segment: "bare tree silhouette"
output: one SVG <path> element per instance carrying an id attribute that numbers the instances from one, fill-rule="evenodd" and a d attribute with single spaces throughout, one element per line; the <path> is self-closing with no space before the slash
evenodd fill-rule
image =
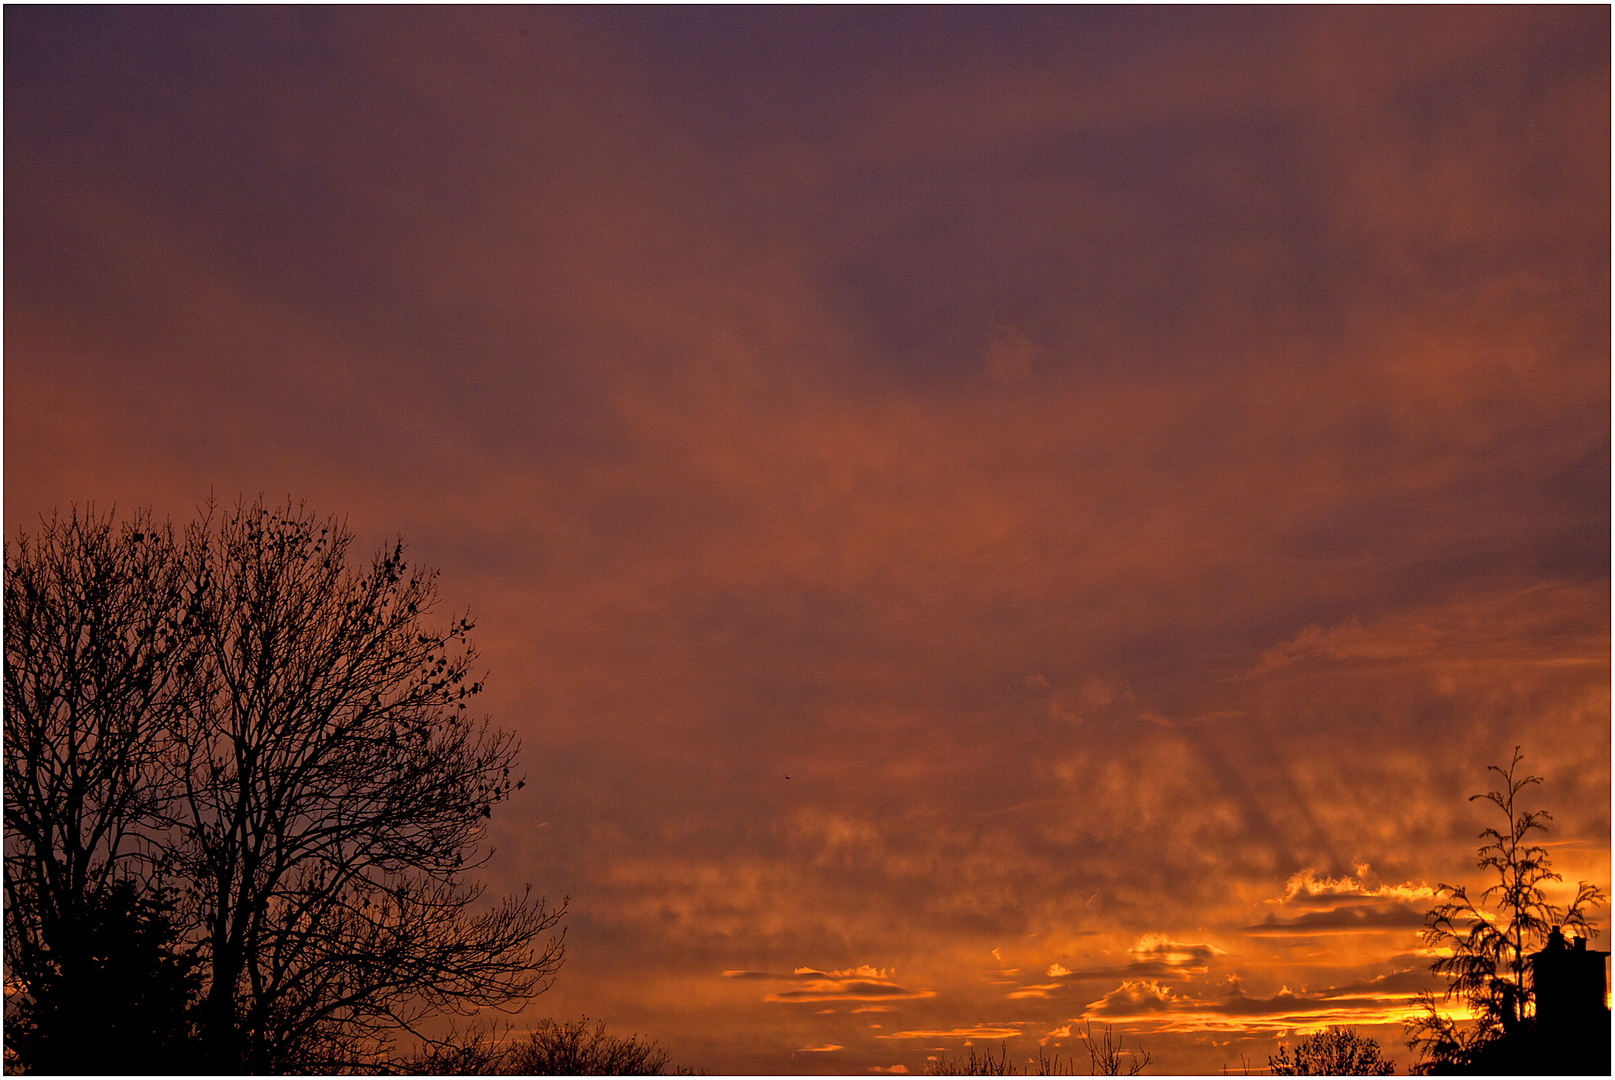
<path id="1" fill-rule="evenodd" d="M 481 689 L 472 679 L 468 617 L 431 630 L 421 621 L 437 604 L 434 573 L 408 570 L 400 543 L 379 554 L 366 571 L 347 568 L 352 536 L 340 522 L 258 504 L 226 516 L 215 532 L 207 519 L 194 531 L 199 592 L 205 597 L 207 656 L 180 767 L 185 787 L 177 818 L 211 980 L 202 1016 L 204 1035 L 219 1065 L 250 1070 L 349 1067 L 367 1059 L 394 1033 L 429 1013 L 522 1000 L 541 988 L 562 957 L 558 939 L 534 952 L 530 944 L 560 916 L 522 897 L 472 916 L 481 892 L 463 879 L 487 854 L 476 855 L 482 819 L 511 791 L 510 770 L 517 748 L 513 737 L 469 717 L 465 702 Z"/>
<path id="2" fill-rule="evenodd" d="M 1114 1027 L 1110 1025 L 1104 1025 L 1102 1037 L 1095 1039 L 1091 1022 L 1085 1026 L 1083 1040 L 1090 1054 L 1093 1075 L 1137 1075 L 1151 1063 L 1151 1054 L 1140 1045 L 1136 1052 L 1127 1050 L 1122 1039 L 1116 1037 Z"/>
<path id="3" fill-rule="evenodd" d="M 995 1058 L 989 1050 L 978 1053 L 973 1045 L 966 1046 L 960 1056 L 945 1054 L 928 1063 L 926 1071 L 930 1075 L 990 1076 L 1021 1075 L 1021 1069 L 1007 1057 L 1007 1043 L 1001 1042 L 999 1055 Z"/>
<path id="4" fill-rule="evenodd" d="M 259 503 L 220 515 L 211 503 L 180 544 L 141 516 L 113 542 L 109 519 L 48 524 L 37 542 L 21 539 L 6 581 L 6 779 L 28 793 L 15 814 L 8 798 L 6 875 L 8 959 L 26 940 L 48 940 L 51 914 L 92 883 L 127 879 L 150 889 L 176 884 L 178 922 L 204 980 L 193 1022 L 212 1071 L 330 1071 L 365 1067 L 426 1015 L 523 1001 L 545 987 L 563 957 L 560 937 L 546 937 L 563 913 L 525 895 L 489 906 L 467 875 L 488 858 L 480 843 L 482 822 L 512 790 L 515 738 L 468 714 L 467 701 L 477 693 L 467 617 L 433 629 L 424 622 L 438 603 L 434 574 L 408 568 L 399 542 L 361 568 L 348 562 L 353 537 L 341 521 Z M 106 594 L 126 613 L 108 630 Z M 100 668 L 133 672 L 120 682 L 96 675 Z"/>
<path id="5" fill-rule="evenodd" d="M 177 1038 L 169 1016 L 157 1017 L 152 1010 L 183 1014 L 192 988 L 157 956 L 174 938 L 171 907 L 162 907 L 164 816 L 178 789 L 164 767 L 200 656 L 197 634 L 200 616 L 173 531 L 141 513 L 120 527 L 90 508 L 54 518 L 6 550 L 4 600 L 5 953 L 9 982 L 26 992 L 7 995 L 7 1067 L 99 1073 L 116 1044 L 136 1053 Z M 138 954 L 156 964 L 145 980 L 124 979 Z M 136 1036 L 137 1017 L 151 1021 L 150 1039 Z"/>

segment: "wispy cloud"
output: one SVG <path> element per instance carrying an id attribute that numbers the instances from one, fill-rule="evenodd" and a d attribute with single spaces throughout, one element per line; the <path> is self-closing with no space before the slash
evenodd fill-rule
<path id="1" fill-rule="evenodd" d="M 1019 1036 L 1024 1033 L 1018 1027 L 990 1024 L 979 1024 L 966 1027 L 958 1027 L 942 1030 L 908 1030 L 877 1036 L 886 1039 L 951 1039 L 955 1038 L 970 1039 L 994 1039 L 1003 1040 Z"/>
<path id="2" fill-rule="evenodd" d="M 1399 904 L 1370 906 L 1350 906 L 1311 912 L 1285 919 L 1269 914 L 1262 922 L 1242 928 L 1241 932 L 1247 935 L 1276 937 L 1293 936 L 1310 936 L 1357 933 L 1386 933 L 1415 930 L 1424 927 L 1425 911 Z"/>
<path id="3" fill-rule="evenodd" d="M 725 978 L 757 980 L 794 980 L 806 984 L 799 988 L 772 992 L 762 997 L 764 1001 L 787 1003 L 813 1003 L 839 1001 L 856 1001 L 860 1002 L 917 999 L 935 997 L 935 991 L 924 989 L 909 989 L 891 980 L 889 971 L 868 966 L 827 972 L 805 967 L 795 969 L 789 976 L 757 971 L 734 970 L 723 972 Z"/>
<path id="4" fill-rule="evenodd" d="M 1309 868 L 1291 876 L 1282 896 L 1272 899 L 1268 903 L 1301 906 L 1336 906 L 1354 903 L 1427 903 L 1435 897 L 1435 889 L 1428 885 L 1374 883 L 1369 865 L 1358 866 L 1355 876 L 1343 876 L 1339 878 L 1319 877 L 1316 871 Z"/>
<path id="5" fill-rule="evenodd" d="M 1023 985 L 1005 995 L 1010 999 L 1047 998 L 1073 984 L 1112 980 L 1122 977 L 1135 981 L 1150 978 L 1186 978 L 1207 973 L 1212 960 L 1223 951 L 1208 944 L 1176 942 L 1164 934 L 1147 934 L 1127 951 L 1134 959 L 1123 965 L 1091 966 L 1072 970 L 1057 962 L 1050 964 L 1045 977 L 1056 981 Z"/>
<path id="6" fill-rule="evenodd" d="M 1268 997 L 1251 997 L 1236 987 L 1216 996 L 1202 996 L 1151 981 L 1126 982 L 1098 1000 L 1090 1003 L 1079 1020 L 1149 1019 L 1158 1029 L 1181 1031 L 1276 1030 L 1319 1027 L 1334 1024 L 1374 1024 L 1397 1023 L 1418 1011 L 1412 1001 L 1418 990 L 1430 989 L 1427 978 L 1387 979 L 1371 986 L 1332 989 L 1314 993 L 1297 993 L 1286 988 Z"/>

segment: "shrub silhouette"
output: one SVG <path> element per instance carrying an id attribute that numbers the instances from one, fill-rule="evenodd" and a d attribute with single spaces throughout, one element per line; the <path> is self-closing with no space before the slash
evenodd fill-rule
<path id="1" fill-rule="evenodd" d="M 1394 1071 L 1394 1062 L 1382 1056 L 1377 1040 L 1361 1037 L 1350 1027 L 1330 1027 L 1324 1031 L 1314 1033 L 1291 1047 L 1281 1044 L 1276 1054 L 1269 1055 L 1269 1072 L 1274 1075 L 1391 1075 Z"/>
<path id="2" fill-rule="evenodd" d="M 7 1071 L 54 1074 L 109 1074 L 126 1072 L 132 1063 L 147 1063 L 168 1072 L 196 1071 L 199 1065 L 189 1013 L 201 985 L 194 956 L 179 951 L 172 917 L 173 904 L 167 896 L 139 897 L 132 882 L 120 881 L 98 895 L 73 923 L 50 935 L 56 947 L 25 945 L 8 974 L 28 991 L 15 995 L 6 1019 Z"/>

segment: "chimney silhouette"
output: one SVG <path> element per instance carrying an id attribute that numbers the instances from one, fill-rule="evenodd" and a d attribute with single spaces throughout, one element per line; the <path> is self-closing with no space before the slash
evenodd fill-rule
<path id="1" fill-rule="evenodd" d="M 1557 1059 L 1564 1072 L 1597 1074 L 1610 1072 L 1610 1010 L 1606 1003 L 1605 961 L 1611 953 L 1587 948 L 1586 938 L 1575 938 L 1573 945 L 1568 944 L 1559 926 L 1552 928 L 1544 949 L 1530 956 L 1536 1008 L 1536 1027 L 1540 1047 Z"/>

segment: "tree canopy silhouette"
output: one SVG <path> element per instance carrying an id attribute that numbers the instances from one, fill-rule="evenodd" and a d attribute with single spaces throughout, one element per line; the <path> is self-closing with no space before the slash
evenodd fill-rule
<path id="1" fill-rule="evenodd" d="M 1273 1075 L 1392 1075 L 1395 1063 L 1382 1055 L 1376 1039 L 1359 1036 L 1352 1028 L 1335 1026 L 1309 1035 L 1292 1046 L 1281 1044 L 1275 1054 L 1269 1055 L 1269 1072 Z"/>
<path id="2" fill-rule="evenodd" d="M 1523 755 L 1517 746 L 1508 767 L 1489 766 L 1501 779 L 1501 787 L 1469 798 L 1491 802 L 1505 819 L 1496 827 L 1484 828 L 1477 866 L 1494 874 L 1497 880 L 1473 900 L 1462 886 L 1439 884 L 1436 895 L 1447 897 L 1428 913 L 1423 934 L 1426 944 L 1441 951 L 1431 970 L 1450 979 L 1442 1000 L 1461 999 L 1477 1017 L 1472 1025 L 1462 1027 L 1441 1013 L 1430 993 L 1419 996 L 1423 1013 L 1408 1024 L 1408 1043 L 1422 1054 L 1416 1072 L 1480 1071 L 1494 1072 L 1541 1071 L 1534 1031 L 1535 997 L 1529 957 L 1544 947 L 1555 929 L 1575 929 L 1585 939 L 1598 933 L 1586 916 L 1607 898 L 1601 888 L 1579 881 L 1573 901 L 1562 908 L 1549 903 L 1542 885 L 1563 879 L 1553 871 L 1547 849 L 1532 841 L 1532 833 L 1547 833 L 1551 814 L 1523 806 L 1525 789 L 1543 782 L 1539 776 L 1519 774 Z"/>
<path id="3" fill-rule="evenodd" d="M 194 955 L 179 951 L 169 895 L 140 896 L 126 879 L 94 896 L 75 919 L 73 936 L 47 951 L 26 947 L 10 968 L 11 977 L 27 986 L 10 1008 L 6 1026 L 8 1072 L 19 1065 L 31 1072 L 109 1074 L 127 1072 L 133 1062 L 175 1073 L 202 1071 L 188 1013 L 201 984 Z"/>
<path id="4" fill-rule="evenodd" d="M 341 521 L 259 502 L 220 515 L 211 503 L 180 538 L 142 513 L 115 531 L 111 516 L 57 516 L 7 550 L 5 595 L 6 955 L 30 1002 L 45 993 L 40 957 L 69 957 L 115 888 L 146 898 L 171 895 L 174 951 L 195 963 L 198 997 L 188 1022 L 209 1071 L 327 1071 L 363 1067 L 427 1015 L 519 1002 L 542 990 L 563 959 L 560 936 L 547 936 L 564 913 L 526 895 L 489 905 L 468 874 L 486 860 L 482 823 L 511 791 L 516 739 L 467 712 L 477 691 L 468 617 L 426 625 L 438 602 L 434 573 L 409 567 L 400 541 L 363 566 L 349 559 L 354 538 Z M 56 963 L 58 981 L 93 966 Z"/>

